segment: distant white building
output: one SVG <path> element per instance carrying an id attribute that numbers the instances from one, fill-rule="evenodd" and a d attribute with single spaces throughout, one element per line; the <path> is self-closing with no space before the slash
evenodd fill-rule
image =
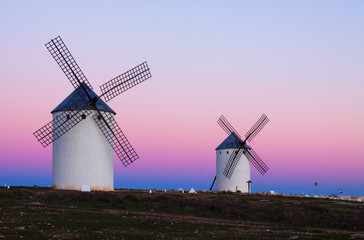
<path id="1" fill-rule="evenodd" d="M 191 188 L 188 193 L 198 193 L 193 189 L 195 188 Z"/>

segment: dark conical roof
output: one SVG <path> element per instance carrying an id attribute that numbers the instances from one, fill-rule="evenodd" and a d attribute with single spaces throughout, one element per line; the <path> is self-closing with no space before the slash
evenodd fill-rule
<path id="1" fill-rule="evenodd" d="M 234 149 L 239 147 L 239 143 L 235 137 L 235 136 L 242 142 L 243 142 L 235 133 L 231 133 L 215 150 L 224 149 Z"/>
<path id="2" fill-rule="evenodd" d="M 77 110 L 84 109 L 95 110 L 95 108 L 91 106 L 87 106 L 87 105 L 90 101 L 86 94 L 80 94 L 80 92 L 83 92 L 82 87 L 80 86 L 76 89 L 65 99 L 51 112 L 52 114 L 55 112 L 71 110 Z M 96 104 L 96 105 L 100 111 L 104 111 L 109 112 L 116 114 L 101 98 L 99 98 Z M 91 98 L 98 97 L 95 92 L 91 89 L 90 89 L 86 83 L 82 82 L 82 85 L 89 94 Z"/>

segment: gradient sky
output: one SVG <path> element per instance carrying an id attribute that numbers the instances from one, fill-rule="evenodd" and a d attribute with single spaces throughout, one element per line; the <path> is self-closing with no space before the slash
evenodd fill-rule
<path id="1" fill-rule="evenodd" d="M 341 188 L 345 195 L 364 195 L 364 113 L 363 109 L 364 97 L 364 1 L 356 1 L 177 1 L 24 1 L 0 1 L 0 82 L 2 110 L 0 121 L 0 184 L 49 186 L 52 181 L 52 147 L 43 148 L 31 134 L 51 120 L 50 111 L 74 90 L 43 44 L 51 39 L 61 36 L 97 93 L 100 85 L 144 61 L 148 61 L 153 77 L 109 102 L 110 107 L 117 112 L 116 119 L 141 158 L 125 169 L 115 157 L 115 186 L 125 188 L 189 189 L 208 189 L 215 175 L 215 148 L 228 136 L 216 123 L 222 113 L 243 136 L 264 112 L 271 120 L 250 144 L 271 169 L 263 177 L 252 168 L 252 192 L 273 190 L 282 193 L 300 193 L 303 187 L 308 194 L 314 194 L 314 181 L 318 182 L 317 194 L 338 194 Z"/>

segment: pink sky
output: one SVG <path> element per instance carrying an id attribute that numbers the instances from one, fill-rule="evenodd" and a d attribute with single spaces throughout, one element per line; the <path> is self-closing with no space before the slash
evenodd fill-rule
<path id="1" fill-rule="evenodd" d="M 364 195 L 364 158 L 363 92 L 364 82 L 363 17 L 364 4 L 359 1 L 344 2 L 340 1 L 307 1 L 300 3 L 282 1 L 254 3 L 240 2 L 221 3 L 213 1 L 174 3 L 164 1 L 129 3 L 111 2 L 107 4 L 92 2 L 45 3 L 40 1 L 28 2 L 19 3 L 0 2 L 0 21 L 8 23 L 0 26 L 3 36 L 0 40 L 0 85 L 2 92 L 0 99 L 3 105 L 0 127 L 0 184 L 29 185 L 37 184 L 46 186 L 51 184 L 51 146 L 44 149 L 31 134 L 52 119 L 50 111 L 72 92 L 73 88 L 43 45 L 55 36 L 61 36 L 97 93 L 100 85 L 144 61 L 148 61 L 153 77 L 109 102 L 109 106 L 117 112 L 116 119 L 141 158 L 130 167 L 125 168 L 115 158 L 115 186 L 129 188 L 209 188 L 215 173 L 215 149 L 227 136 L 216 122 L 222 113 L 243 136 L 264 112 L 271 120 L 251 144 L 270 168 L 265 177 L 252 170 L 253 191 L 270 191 L 298 193 L 303 187 L 313 194 L 313 182 L 318 181 L 321 192 L 327 194 L 338 193 L 340 188 L 353 195 Z"/>

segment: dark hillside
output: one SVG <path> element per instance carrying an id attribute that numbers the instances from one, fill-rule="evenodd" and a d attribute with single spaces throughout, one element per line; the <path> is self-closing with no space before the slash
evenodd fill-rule
<path id="1" fill-rule="evenodd" d="M 0 188 L 0 238 L 55 239 L 187 239 L 233 239 L 238 237 L 252 239 L 333 239 L 364 238 L 364 203 L 325 199 L 308 198 L 231 193 L 203 193 L 191 194 L 172 191 L 156 191 L 151 194 L 144 190 L 119 190 L 112 192 L 85 192 L 52 190 L 48 188 L 34 188 L 17 187 L 9 189 Z"/>

